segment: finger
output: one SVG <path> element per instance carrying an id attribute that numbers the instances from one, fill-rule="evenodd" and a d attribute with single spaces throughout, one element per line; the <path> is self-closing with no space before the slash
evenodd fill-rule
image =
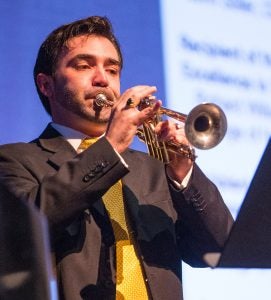
<path id="1" fill-rule="evenodd" d="M 126 102 L 126 104 L 124 108 L 127 109 L 136 107 L 137 105 L 134 99 L 130 97 Z"/>
<path id="2" fill-rule="evenodd" d="M 149 107 L 145 108 L 142 110 L 138 111 L 138 126 L 142 125 L 145 121 L 153 119 L 156 116 L 157 112 L 161 106 L 161 101 L 157 101 L 154 106 Z"/>
<path id="3" fill-rule="evenodd" d="M 123 107 L 121 108 L 137 107 L 142 99 L 143 99 L 150 96 L 157 91 L 157 88 L 154 86 L 135 86 L 125 91 L 122 95 L 120 99 L 119 104 Z"/>
<path id="4" fill-rule="evenodd" d="M 175 123 L 175 126 L 176 130 L 183 130 L 184 128 L 184 123 Z"/>
<path id="5" fill-rule="evenodd" d="M 144 98 L 152 96 L 157 90 L 156 86 L 138 86 L 134 88 L 136 89 L 132 89 L 132 93 L 134 93 L 135 94 L 130 96 L 134 97 L 133 96 L 135 97 L 137 101 L 139 101 Z"/>
<path id="6" fill-rule="evenodd" d="M 175 138 L 176 134 L 176 130 L 175 125 L 171 122 L 167 120 L 166 120 L 157 124 L 155 131 L 159 139 L 159 140 L 164 141 L 172 140 Z"/>

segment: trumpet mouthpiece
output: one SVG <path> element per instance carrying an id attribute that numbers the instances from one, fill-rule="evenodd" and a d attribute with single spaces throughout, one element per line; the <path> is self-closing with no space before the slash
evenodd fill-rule
<path id="1" fill-rule="evenodd" d="M 95 97 L 94 102 L 96 106 L 100 108 L 107 107 L 112 107 L 114 103 L 114 101 L 109 98 L 111 97 L 104 92 L 98 92 Z"/>

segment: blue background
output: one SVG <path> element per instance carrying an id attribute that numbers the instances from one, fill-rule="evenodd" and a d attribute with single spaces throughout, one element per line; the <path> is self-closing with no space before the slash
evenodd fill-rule
<path id="1" fill-rule="evenodd" d="M 65 1 L 54 1 L 50 0 L 44 1 L 27 0 L 23 1 L 8 1 L 0 0 L 0 7 L 1 14 L 0 23 L 0 64 L 1 68 L 0 77 L 0 93 L 1 101 L 0 122 L 0 144 L 9 142 L 22 141 L 29 141 L 40 133 L 49 120 L 48 115 L 44 112 L 35 89 L 32 72 L 39 46 L 50 32 L 57 27 L 68 22 L 91 15 L 100 15 L 109 17 L 113 25 L 115 32 L 120 42 L 124 57 L 124 67 L 122 75 L 122 91 L 129 87 L 139 84 L 146 84 L 155 85 L 159 88 L 157 96 L 164 100 L 164 89 L 163 66 L 160 27 L 159 2 L 154 0 L 140 1 L 115 0 L 111 1 L 98 0 L 86 1 L 79 0 Z"/>

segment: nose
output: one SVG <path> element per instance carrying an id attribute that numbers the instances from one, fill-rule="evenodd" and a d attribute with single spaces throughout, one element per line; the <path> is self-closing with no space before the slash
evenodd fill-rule
<path id="1" fill-rule="evenodd" d="M 108 80 L 107 75 L 104 69 L 102 68 L 98 68 L 98 66 L 95 70 L 94 75 L 93 73 L 92 84 L 93 86 L 97 86 L 104 87 L 108 86 Z"/>

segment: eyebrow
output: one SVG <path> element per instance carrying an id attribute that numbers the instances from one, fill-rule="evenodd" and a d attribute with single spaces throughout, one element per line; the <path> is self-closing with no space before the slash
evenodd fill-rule
<path id="1" fill-rule="evenodd" d="M 69 64 L 70 63 L 78 59 L 78 60 L 82 59 L 83 60 L 91 60 L 95 59 L 95 56 L 90 54 L 79 54 L 75 56 L 70 60 Z M 121 67 L 121 65 L 120 61 L 110 57 L 108 57 L 107 59 L 106 57 L 105 64 L 108 65 L 115 65 Z"/>

